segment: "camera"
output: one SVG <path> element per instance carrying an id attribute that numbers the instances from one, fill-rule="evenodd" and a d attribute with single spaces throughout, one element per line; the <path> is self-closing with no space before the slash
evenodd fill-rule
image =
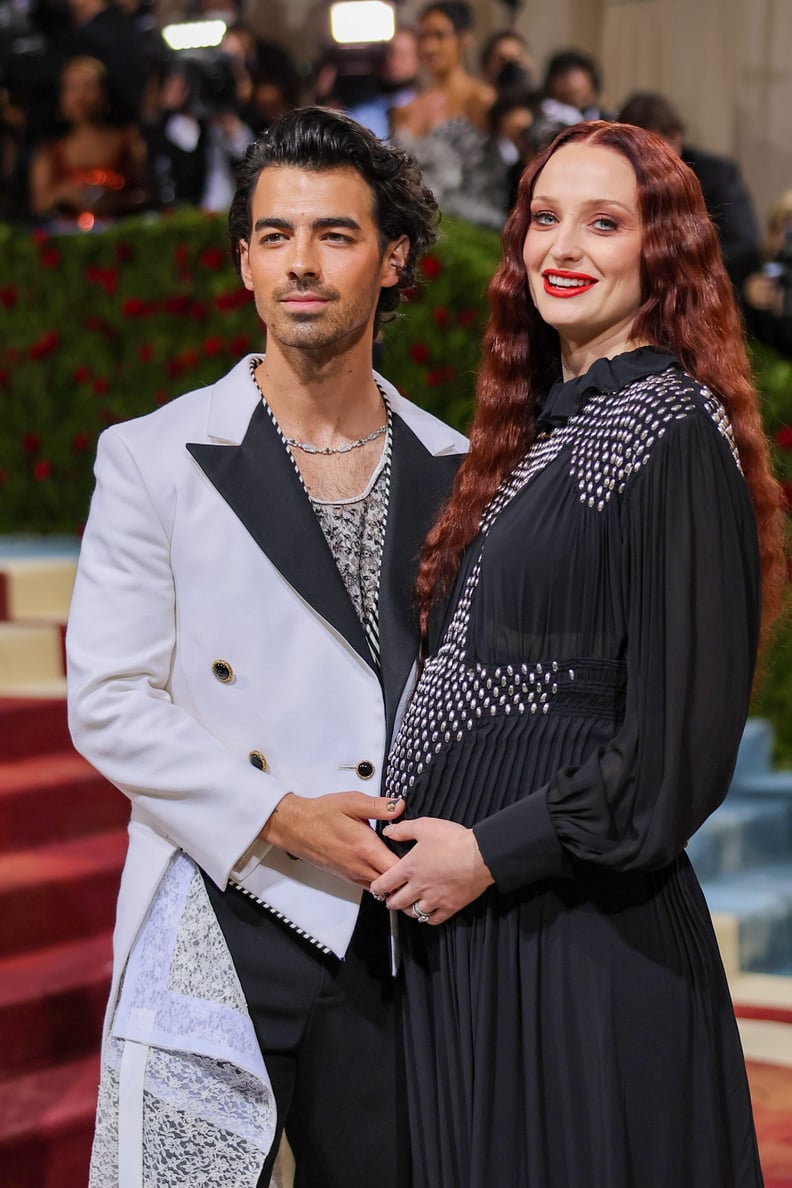
<path id="1" fill-rule="evenodd" d="M 176 60 L 176 67 L 183 75 L 187 84 L 189 95 L 187 106 L 189 113 L 199 120 L 210 119 L 237 111 L 237 83 L 232 56 L 218 49 L 181 50 Z"/>
<path id="2" fill-rule="evenodd" d="M 784 242 L 774 258 L 764 266 L 762 270 L 764 274 L 774 280 L 781 290 L 783 295 L 781 313 L 783 317 L 792 317 L 792 224 L 787 224 L 784 235 Z"/>

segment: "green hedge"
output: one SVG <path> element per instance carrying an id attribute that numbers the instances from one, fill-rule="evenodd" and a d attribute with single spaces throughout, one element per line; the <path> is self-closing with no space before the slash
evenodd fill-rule
<path id="1" fill-rule="evenodd" d="M 252 300 L 232 269 L 226 247 L 224 219 L 187 210 L 164 218 L 130 220 L 96 233 L 52 237 L 23 235 L 18 228 L 0 224 L 0 395 L 3 411 L 0 439 L 0 532 L 80 533 L 92 487 L 92 462 L 98 435 L 106 425 L 146 412 L 187 390 L 214 381 L 245 351 L 259 349 L 262 339 Z M 447 221 L 437 250 L 422 262 L 426 283 L 416 288 L 404 315 L 386 328 L 384 369 L 403 391 L 458 426 L 469 420 L 487 287 L 498 252 L 498 236 Z"/>
<path id="2" fill-rule="evenodd" d="M 0 533 L 80 534 L 92 488 L 92 464 L 97 436 L 107 424 L 147 412 L 184 391 L 214 381 L 243 353 L 261 347 L 260 329 L 250 296 L 241 286 L 228 260 L 224 219 L 188 210 L 164 217 L 132 219 L 97 232 L 51 237 L 25 234 L 18 226 L 0 224 Z M 499 255 L 499 235 L 445 218 L 437 246 L 423 262 L 423 281 L 398 319 L 385 328 L 383 371 L 407 396 L 462 429 L 469 421 L 486 304 L 486 289 Z M 755 350 L 755 366 L 780 477 L 789 498 L 792 494 L 792 364 L 763 349 Z M 768 675 L 754 707 L 775 722 L 779 760 L 792 767 L 792 620 L 786 620 L 768 659 Z"/>

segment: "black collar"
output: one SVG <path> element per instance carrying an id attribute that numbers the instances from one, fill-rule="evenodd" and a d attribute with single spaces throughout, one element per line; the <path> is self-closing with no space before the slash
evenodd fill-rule
<path id="1" fill-rule="evenodd" d="M 565 424 L 574 415 L 579 412 L 594 392 L 617 392 L 635 380 L 663 371 L 677 363 L 674 356 L 653 347 L 641 347 L 610 358 L 597 359 L 586 372 L 569 380 L 558 379 L 552 386 L 537 412 L 537 432 L 548 432 Z"/>

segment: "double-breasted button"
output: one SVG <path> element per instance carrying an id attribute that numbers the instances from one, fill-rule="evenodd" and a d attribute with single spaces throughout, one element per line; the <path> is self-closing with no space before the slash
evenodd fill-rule
<path id="1" fill-rule="evenodd" d="M 366 780 L 370 779 L 373 775 L 375 770 L 373 763 L 367 760 L 360 760 L 355 767 L 355 771 L 359 778 Z"/>
<path id="2" fill-rule="evenodd" d="M 252 750 L 249 754 L 248 758 L 250 763 L 259 770 L 266 773 L 269 768 L 268 762 L 264 754 L 256 750 Z"/>
<path id="3" fill-rule="evenodd" d="M 216 679 L 222 683 L 230 683 L 234 675 L 232 666 L 226 660 L 218 659 L 213 662 L 211 667 L 212 672 Z"/>

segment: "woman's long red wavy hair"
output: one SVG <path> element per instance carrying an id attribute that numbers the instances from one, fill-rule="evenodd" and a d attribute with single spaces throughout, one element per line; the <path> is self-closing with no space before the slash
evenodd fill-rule
<path id="1" fill-rule="evenodd" d="M 765 634 L 780 611 L 786 579 L 782 506 L 779 486 L 774 477 L 744 342 L 743 325 L 720 253 L 716 231 L 707 213 L 698 182 L 692 172 L 659 136 L 631 125 L 597 121 L 566 128 L 523 173 L 515 206 L 504 228 L 502 260 L 489 288 L 490 315 L 483 342 L 483 358 L 478 377 L 475 414 L 470 433 L 470 451 L 459 468 L 454 487 L 426 539 L 417 581 L 417 596 L 424 638 L 432 606 L 447 592 L 459 567 L 462 552 L 477 533 L 483 511 L 501 483 L 536 438 L 536 406 L 561 371 L 559 334 L 541 319 L 530 297 L 522 255 L 536 179 L 550 157 L 566 145 L 582 142 L 614 149 L 628 159 L 636 175 L 642 224 L 642 300 L 633 329 L 633 341 L 649 343 L 676 356 L 688 373 L 717 393 L 730 418 L 755 510 L 761 555 L 763 630 Z"/>

